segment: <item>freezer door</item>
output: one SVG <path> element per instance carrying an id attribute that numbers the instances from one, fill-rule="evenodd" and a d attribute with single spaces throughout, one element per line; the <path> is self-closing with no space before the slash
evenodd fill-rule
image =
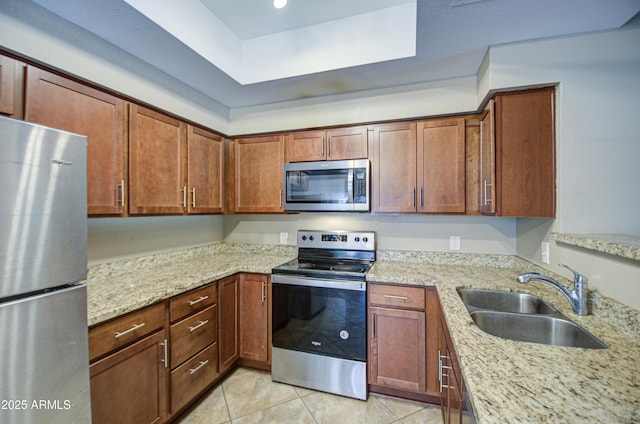
<path id="1" fill-rule="evenodd" d="M 87 138 L 80 136 L 0 116 L 0 180 L 2 184 L 2 199 L 0 206 L 0 298 L 36 291 L 86 279 L 87 259 L 86 249 L 87 239 L 86 172 Z"/>
<path id="2" fill-rule="evenodd" d="M 0 304 L 0 386 L 0 423 L 7 424 L 82 424 L 91 422 L 86 294 L 86 285 L 77 285 L 48 293 Z"/>

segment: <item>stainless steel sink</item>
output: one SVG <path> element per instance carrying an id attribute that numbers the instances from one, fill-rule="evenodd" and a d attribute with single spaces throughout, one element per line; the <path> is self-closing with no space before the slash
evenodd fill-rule
<path id="1" fill-rule="evenodd" d="M 597 349 L 607 349 L 607 345 L 599 339 L 566 317 L 550 304 L 537 297 L 530 294 L 496 290 L 461 288 L 458 293 L 476 325 L 482 330 L 489 334 L 511 340 L 561 346 L 577 347 Z"/>
<path id="2" fill-rule="evenodd" d="M 573 322 L 560 315 L 536 315 L 504 312 L 481 310 L 471 312 L 472 319 L 480 329 L 492 335 L 512 340 L 560 346 L 576 347 L 596 349 L 607 349 L 607 345 L 595 336 Z"/>
<path id="3" fill-rule="evenodd" d="M 506 312 L 510 312 L 532 314 L 558 314 L 558 310 L 538 297 L 529 294 L 505 291 L 476 289 L 465 288 L 457 290 L 465 305 L 470 312 L 481 309 Z"/>

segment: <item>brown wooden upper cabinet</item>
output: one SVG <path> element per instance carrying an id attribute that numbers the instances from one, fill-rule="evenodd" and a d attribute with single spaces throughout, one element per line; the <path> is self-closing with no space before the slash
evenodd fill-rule
<path id="1" fill-rule="evenodd" d="M 23 103 L 23 90 L 24 68 L 24 63 L 6 56 L 0 55 L 0 114 L 6 115 L 18 119 L 22 119 L 24 106 Z"/>
<path id="2" fill-rule="evenodd" d="M 270 135 L 264 136 L 236 139 L 234 143 L 234 177 L 235 181 L 234 206 L 234 211 L 240 213 L 276 213 L 283 212 L 283 176 L 285 135 Z"/>
<path id="3" fill-rule="evenodd" d="M 555 88 L 547 88 L 498 93 L 485 109 L 481 118 L 480 169 L 480 211 L 485 214 L 493 214 L 500 216 L 555 217 L 555 131 L 554 102 Z"/>
<path id="4" fill-rule="evenodd" d="M 124 108 L 125 102 L 121 99 L 101 91 L 34 67 L 27 66 L 26 84 L 25 119 L 32 122 L 88 136 L 87 181 L 87 207 L 89 215 L 125 215 L 126 191 L 124 169 Z"/>
<path id="5" fill-rule="evenodd" d="M 465 117 L 460 118 L 427 120 L 418 122 L 417 127 L 417 211 L 429 213 L 465 213 Z"/>
<path id="6" fill-rule="evenodd" d="M 360 126 L 358 127 L 349 127 L 325 130 L 296 132 L 287 134 L 286 139 L 287 162 L 297 162 L 331 160 L 363 159 L 368 157 L 367 126 Z"/>
<path id="7" fill-rule="evenodd" d="M 188 214 L 223 213 L 224 197 L 223 187 L 224 183 L 224 141 L 222 137 L 211 132 L 189 125 L 187 134 L 188 176 Z"/>
<path id="8" fill-rule="evenodd" d="M 185 180 L 186 146 L 186 123 L 164 114 L 131 103 L 129 118 L 129 214 L 181 214 L 186 210 L 189 194 Z"/>
<path id="9" fill-rule="evenodd" d="M 434 213 L 456 213 L 465 211 L 465 119 L 461 117 L 379 125 L 374 126 L 371 133 L 373 150 L 372 161 L 373 212 L 411 212 Z"/>

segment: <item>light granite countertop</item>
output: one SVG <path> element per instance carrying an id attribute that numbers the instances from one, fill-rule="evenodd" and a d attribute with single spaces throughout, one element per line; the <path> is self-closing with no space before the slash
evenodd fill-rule
<path id="1" fill-rule="evenodd" d="M 436 285 L 438 293 L 478 423 L 640 423 L 640 313 L 594 293 L 589 296 L 593 315 L 579 317 L 572 312 L 569 303 L 557 290 L 540 283 L 518 284 L 515 279 L 517 275 L 532 266 L 523 263 L 519 268 L 498 268 L 457 265 L 442 265 L 422 262 L 378 261 L 367 275 L 369 281 L 399 284 Z M 457 287 L 473 287 L 525 292 L 537 295 L 557 307 L 565 315 L 588 330 L 608 344 L 609 349 L 588 349 L 552 346 L 512 341 L 489 335 L 476 327 L 456 291 Z"/>
<path id="2" fill-rule="evenodd" d="M 582 234 L 560 233 L 552 233 L 550 239 L 558 242 L 583 248 L 629 259 L 640 261 L 640 236 L 629 235 L 625 234 Z"/>
<path id="3" fill-rule="evenodd" d="M 536 270 L 532 265 L 515 257 L 503 255 L 473 255 L 378 251 L 378 260 L 367 275 L 367 280 L 392 284 L 431 285 L 436 286 L 478 423 L 640 423 L 640 313 L 594 293 L 590 297 L 593 315 L 580 317 L 573 314 L 567 301 L 558 291 L 540 283 L 516 284 L 515 277 L 522 271 Z M 238 272 L 270 273 L 272 268 L 295 257 L 295 246 L 248 245 L 223 243 L 179 252 L 92 266 L 87 280 L 89 325 L 94 325 Z M 606 342 L 610 348 L 602 350 L 558 347 L 511 341 L 488 335 L 475 326 L 456 291 L 461 286 L 502 289 L 532 293 L 552 303 L 566 315 Z"/>
<path id="4" fill-rule="evenodd" d="M 88 295 L 88 325 L 92 326 L 135 310 L 169 298 L 239 272 L 248 272 L 270 274 L 272 268 L 296 257 L 296 248 L 270 246 L 263 249 L 259 246 L 247 245 L 220 244 L 129 260 L 91 266 L 86 280 Z"/>

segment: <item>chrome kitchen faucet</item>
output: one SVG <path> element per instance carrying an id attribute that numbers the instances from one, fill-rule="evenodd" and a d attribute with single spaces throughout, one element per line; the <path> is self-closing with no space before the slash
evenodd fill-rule
<path id="1" fill-rule="evenodd" d="M 517 282 L 524 284 L 533 281 L 540 281 L 553 286 L 562 292 L 564 296 L 568 299 L 572 306 L 573 310 L 576 314 L 581 316 L 589 314 L 588 303 L 588 287 L 586 282 L 584 276 L 580 274 L 564 264 L 559 264 L 560 267 L 566 268 L 574 274 L 574 289 L 570 291 L 567 289 L 554 279 L 548 276 L 538 273 L 523 273 L 517 277 Z"/>

